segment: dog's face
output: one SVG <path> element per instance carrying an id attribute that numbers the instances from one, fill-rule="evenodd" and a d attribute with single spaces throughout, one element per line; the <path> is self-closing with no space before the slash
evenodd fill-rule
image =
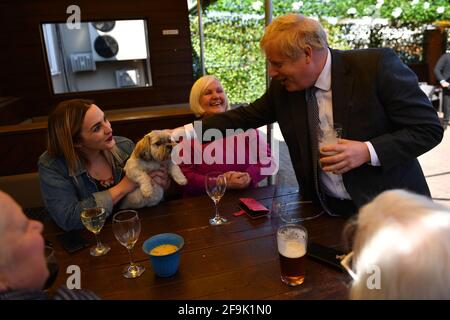
<path id="1" fill-rule="evenodd" d="M 144 160 L 145 161 L 150 161 L 154 160 L 159 161 L 164 161 L 170 159 L 172 149 L 174 144 L 170 139 L 170 135 L 162 130 L 153 130 L 138 142 L 133 152 L 135 156 Z"/>

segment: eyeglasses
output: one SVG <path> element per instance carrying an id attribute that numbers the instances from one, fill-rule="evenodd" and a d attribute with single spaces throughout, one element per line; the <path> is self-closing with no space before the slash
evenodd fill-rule
<path id="1" fill-rule="evenodd" d="M 354 253 L 352 250 L 351 252 L 344 256 L 340 262 L 340 263 L 345 269 L 348 273 L 354 280 L 357 279 L 357 275 L 352 268 L 353 259 Z"/>

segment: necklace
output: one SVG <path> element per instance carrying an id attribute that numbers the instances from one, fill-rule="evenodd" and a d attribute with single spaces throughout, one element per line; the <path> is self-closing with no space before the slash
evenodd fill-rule
<path id="1" fill-rule="evenodd" d="M 112 168 L 109 163 L 106 159 L 102 153 L 101 156 L 95 163 L 93 161 L 88 167 L 88 172 L 90 176 L 97 180 L 102 181 L 111 180 L 112 178 Z"/>

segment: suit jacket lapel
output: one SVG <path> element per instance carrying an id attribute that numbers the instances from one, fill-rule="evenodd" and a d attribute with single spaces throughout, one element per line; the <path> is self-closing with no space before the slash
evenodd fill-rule
<path id="1" fill-rule="evenodd" d="M 349 116 L 353 103 L 352 93 L 353 87 L 353 76 L 342 58 L 340 52 L 330 49 L 332 56 L 331 86 L 332 88 L 333 118 L 333 122 L 342 124 L 344 129 L 343 138 L 348 138 L 350 126 L 349 120 Z"/>

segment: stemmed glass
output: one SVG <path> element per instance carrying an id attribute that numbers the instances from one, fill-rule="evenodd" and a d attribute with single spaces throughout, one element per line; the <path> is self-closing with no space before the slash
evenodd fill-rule
<path id="1" fill-rule="evenodd" d="M 104 225 L 106 218 L 106 209 L 101 207 L 94 208 L 90 208 L 84 209 L 81 213 L 81 220 L 84 226 L 90 231 L 94 233 L 97 243 L 98 244 L 90 249 L 90 254 L 93 256 L 100 256 L 104 255 L 110 251 L 110 246 L 102 244 L 98 236 L 101 230 Z"/>
<path id="2" fill-rule="evenodd" d="M 47 264 L 47 268 L 49 272 L 49 275 L 44 285 L 44 290 L 47 290 L 52 286 L 56 279 L 58 274 L 59 268 L 59 267 L 55 254 L 54 250 L 52 246 L 46 244 L 45 247 L 45 255 Z"/>
<path id="3" fill-rule="evenodd" d="M 134 263 L 132 256 L 132 250 L 139 237 L 141 226 L 138 214 L 135 210 L 123 210 L 118 212 L 113 216 L 112 225 L 114 235 L 121 244 L 127 248 L 129 255 L 130 261 L 130 265 L 124 268 L 123 276 L 126 278 L 136 278 L 140 276 L 145 271 L 144 267 Z"/>
<path id="4" fill-rule="evenodd" d="M 223 224 L 227 222 L 227 220 L 219 215 L 218 204 L 220 200 L 223 196 L 225 192 L 227 183 L 225 177 L 222 173 L 218 172 L 210 172 L 205 175 L 205 187 L 206 191 L 209 196 L 213 201 L 215 206 L 215 217 L 210 219 L 209 222 L 212 225 L 219 225 Z"/>

